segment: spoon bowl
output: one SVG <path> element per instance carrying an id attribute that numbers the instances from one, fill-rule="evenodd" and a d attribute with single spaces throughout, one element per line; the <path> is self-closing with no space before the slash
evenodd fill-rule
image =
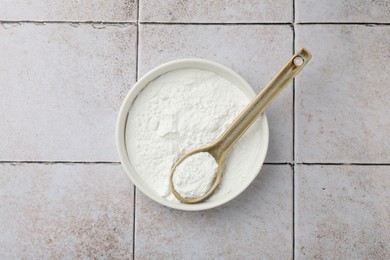
<path id="1" fill-rule="evenodd" d="M 170 189 L 176 198 L 185 203 L 197 203 L 202 201 L 208 198 L 213 193 L 220 183 L 222 178 L 223 172 L 223 166 L 225 158 L 226 152 L 225 154 L 218 142 L 214 143 L 214 144 L 194 150 L 184 155 L 178 159 L 172 168 L 169 181 L 170 185 Z M 218 169 L 215 177 L 208 191 L 203 195 L 199 197 L 189 198 L 184 197 L 179 193 L 175 190 L 173 183 L 173 175 L 178 165 L 180 165 L 185 159 L 198 153 L 203 153 L 201 152 L 206 152 L 210 154 L 216 161 L 218 165 Z"/>

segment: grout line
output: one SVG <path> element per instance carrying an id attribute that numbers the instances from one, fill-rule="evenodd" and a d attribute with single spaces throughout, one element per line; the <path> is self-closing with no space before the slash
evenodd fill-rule
<path id="1" fill-rule="evenodd" d="M 296 5 L 295 0 L 292 1 L 293 16 L 293 24 L 295 24 L 296 17 L 295 10 L 295 6 L 296 8 L 295 3 Z"/>
<path id="2" fill-rule="evenodd" d="M 135 245 L 136 235 L 135 237 L 136 229 L 135 225 L 136 221 L 135 223 L 136 215 L 136 187 L 137 186 L 133 185 L 134 189 L 133 198 L 133 246 L 132 244 L 133 251 L 132 249 L 133 253 L 133 260 L 135 259 Z"/>
<path id="3" fill-rule="evenodd" d="M 121 163 L 122 162 L 108 161 L 27 161 L 9 160 L 3 160 L 5 161 L 0 161 L 0 164 L 105 164 L 120 165 Z M 288 162 L 265 162 L 262 164 L 267 165 L 292 165 L 292 163 Z"/>
<path id="4" fill-rule="evenodd" d="M 122 164 L 120 162 L 106 161 L 15 161 L 11 160 L 9 161 L 0 161 L 0 164 L 107 164 L 118 165 Z"/>
<path id="5" fill-rule="evenodd" d="M 390 23 L 385 23 L 367 22 L 300 22 L 295 24 L 302 25 L 355 25 L 378 26 L 382 25 L 385 26 L 390 25 Z"/>
<path id="6" fill-rule="evenodd" d="M 290 162 L 265 162 L 262 164 L 267 165 L 292 165 L 292 163 Z"/>
<path id="7" fill-rule="evenodd" d="M 39 20 L 35 21 L 31 20 L 0 20 L 0 24 L 10 24 L 19 23 L 24 24 L 22 23 L 31 24 L 100 24 L 105 25 L 103 24 L 110 25 L 134 25 L 138 24 L 136 22 L 124 21 L 49 21 Z"/>
<path id="8" fill-rule="evenodd" d="M 292 242 L 293 250 L 293 259 L 295 259 L 295 77 L 293 80 L 293 98 L 292 103 L 293 109 L 292 125 L 293 123 L 292 130 L 293 137 L 292 144 L 292 152 L 293 152 L 292 156 L 293 160 L 292 171 L 292 216 L 293 227 L 292 225 L 293 235 L 293 244 Z M 295 53 L 295 25 L 293 25 L 293 53 Z"/>
<path id="9" fill-rule="evenodd" d="M 309 165 L 307 166 L 316 165 L 331 166 L 335 165 L 356 166 L 390 166 L 390 163 L 371 163 L 367 162 L 363 163 L 359 163 L 337 162 L 264 162 L 263 165 L 288 165 L 292 166 L 301 165 Z M 49 165 L 54 164 L 101 164 L 118 165 L 122 164 L 120 162 L 110 161 L 26 161 L 8 160 L 0 161 L 0 164 L 45 164 Z"/>
<path id="10" fill-rule="evenodd" d="M 140 24 L 162 25 L 292 25 L 292 23 L 290 22 L 228 22 L 224 23 L 220 22 L 140 22 Z"/>
<path id="11" fill-rule="evenodd" d="M 292 168 L 292 259 L 294 260 L 295 258 L 295 237 L 296 233 L 295 226 L 295 78 L 293 78 L 292 86 L 293 88 L 292 113 L 292 125 L 293 123 L 292 130 L 293 137 L 292 144 L 292 152 L 293 152 L 292 156 L 293 162 L 291 166 Z M 292 48 L 293 54 L 294 55 L 296 47 L 295 44 L 296 31 L 295 33 L 296 21 L 295 0 L 293 0 L 293 22 L 292 26 L 293 36 Z"/>
<path id="12" fill-rule="evenodd" d="M 295 191 L 296 193 L 295 184 L 295 164 L 293 164 L 292 166 L 291 164 L 292 172 L 292 259 L 295 259 L 295 252 L 296 230 L 295 226 L 296 222 L 295 211 L 295 204 L 296 206 L 295 199 L 296 198 Z"/>
<path id="13" fill-rule="evenodd" d="M 13 24 L 17 23 L 22 24 L 77 24 L 110 25 L 135 25 L 139 24 L 162 25 L 278 25 L 341 25 L 353 25 L 376 26 L 389 26 L 390 23 L 372 22 L 300 22 L 296 23 L 294 13 L 293 18 L 293 22 L 247 22 L 227 23 L 217 22 L 213 23 L 195 22 L 150 22 L 130 21 L 79 21 L 75 20 L 63 21 L 31 20 L 0 20 L 0 24 Z"/>
<path id="14" fill-rule="evenodd" d="M 135 75 L 136 81 L 138 81 L 139 59 L 139 40 L 140 14 L 140 2 L 141 1 L 137 0 L 137 14 L 136 33 L 136 70 Z M 136 238 L 136 203 L 137 189 L 135 185 L 134 184 L 133 203 L 133 251 L 133 260 L 135 259 L 135 254 L 136 246 L 135 248 Z"/>
<path id="15" fill-rule="evenodd" d="M 305 162 L 299 162 L 301 163 L 296 163 L 296 165 L 302 165 L 313 166 L 317 165 L 330 166 L 390 166 L 390 163 L 341 163 L 321 163 L 315 162 L 311 163 Z"/>
<path id="16" fill-rule="evenodd" d="M 136 28 L 136 55 L 135 74 L 136 81 L 138 81 L 138 67 L 139 65 L 138 66 L 139 61 L 138 63 L 139 57 L 139 23 L 137 20 Z M 137 10 L 137 18 L 138 20 L 139 15 L 139 11 Z M 139 4 L 139 0 L 137 1 Z M 138 7 L 137 7 L 137 9 L 140 9 Z"/>
<path id="17" fill-rule="evenodd" d="M 292 143 L 292 155 L 293 163 L 295 164 L 296 151 L 295 146 L 295 129 L 296 113 L 295 109 L 296 103 L 296 82 L 295 78 L 293 78 L 292 83 L 292 128 L 293 132 Z M 296 51 L 296 39 L 295 41 L 296 36 L 295 25 L 292 26 L 293 36 L 292 48 L 293 56 Z"/>

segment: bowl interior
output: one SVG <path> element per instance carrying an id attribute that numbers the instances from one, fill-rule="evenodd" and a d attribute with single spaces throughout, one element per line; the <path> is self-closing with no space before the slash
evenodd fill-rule
<path id="1" fill-rule="evenodd" d="M 247 174 L 248 178 L 248 185 L 239 189 L 233 191 L 222 198 L 215 200 L 208 200 L 198 204 L 187 204 L 170 201 L 158 195 L 146 185 L 142 179 L 141 179 L 132 165 L 127 153 L 126 142 L 126 125 L 128 118 L 128 113 L 134 100 L 140 91 L 152 81 L 161 75 L 173 70 L 189 68 L 193 68 L 211 71 L 227 79 L 241 90 L 248 98 L 252 99 L 256 96 L 255 93 L 248 83 L 240 76 L 230 69 L 217 63 L 201 59 L 183 59 L 166 63 L 152 70 L 140 79 L 133 87 L 126 97 L 120 110 L 117 123 L 117 146 L 121 162 L 127 174 L 133 183 L 146 195 L 150 198 L 161 204 L 172 208 L 192 211 L 209 209 L 224 204 L 240 194 L 253 180 L 259 172 L 264 161 L 268 147 L 269 134 L 267 118 L 264 113 L 259 119 L 261 127 L 261 144 L 258 148 L 257 154 L 253 155 L 257 157 L 259 163 Z"/>

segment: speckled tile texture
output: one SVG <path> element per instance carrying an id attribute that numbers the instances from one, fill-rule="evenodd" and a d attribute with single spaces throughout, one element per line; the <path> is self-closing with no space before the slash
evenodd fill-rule
<path id="1" fill-rule="evenodd" d="M 312 62 L 305 72 L 298 76 L 296 84 L 296 141 L 297 161 L 302 162 L 328 162 L 357 163 L 361 162 L 374 163 L 390 163 L 390 118 L 389 114 L 390 106 L 389 70 L 390 58 L 390 26 L 332 25 L 300 25 L 297 30 L 297 46 L 305 46 L 315 54 Z"/>
<path id="2" fill-rule="evenodd" d="M 132 25 L 96 25 L 85 24 L 72 26 L 68 24 L 48 24 L 44 25 L 30 24 L 8 24 L 0 28 L 0 60 L 5 61 L 0 63 L 1 78 L 0 115 L 2 122 L 0 134 L 0 160 L 7 161 L 118 161 L 115 143 L 115 127 L 117 115 L 121 102 L 135 81 L 136 39 L 136 27 Z"/>
<path id="3" fill-rule="evenodd" d="M 137 21 L 137 5 L 136 0 L 118 0 L 114 1 L 98 0 L 37 0 L 32 1 L 28 0 L 0 0 L 0 20 L 13 21 L 24 21 L 28 20 L 35 21 L 114 21 Z"/>
<path id="4" fill-rule="evenodd" d="M 325 0 L 327 1 L 319 0 L 296 0 L 296 17 L 298 22 L 357 22 L 361 23 L 365 22 L 378 23 L 390 23 L 390 0 Z"/>
<path id="5" fill-rule="evenodd" d="M 274 0 L 231 1 L 227 0 L 219 1 L 195 0 L 167 0 L 163 1 L 155 0 L 150 0 L 146 1 L 140 1 L 140 21 L 165 22 L 220 22 L 224 23 L 229 22 L 244 22 L 248 23 L 263 22 L 292 22 L 293 12 L 291 1 L 287 0 Z"/>
<path id="6" fill-rule="evenodd" d="M 220 208 L 197 212 L 185 212 L 169 209 L 159 205 L 137 191 L 136 218 L 135 226 L 136 230 L 135 253 L 136 259 L 214 259 L 218 258 L 237 259 L 271 258 L 278 259 L 292 259 L 292 168 L 288 165 L 266 165 L 261 174 L 247 190 L 237 198 Z"/>
<path id="7" fill-rule="evenodd" d="M 335 166 L 325 165 L 327 166 L 297 166 L 296 171 L 296 228 L 296 259 L 390 259 L 390 254 L 390 171 L 390 166 L 353 166 L 349 165 Z"/>
<path id="8" fill-rule="evenodd" d="M 57 164 L 0 164 L 0 259 L 115 259 L 132 259 L 133 227 L 133 186 L 119 165 Z"/>
<path id="9" fill-rule="evenodd" d="M 390 87 L 390 1 L 314 0 L 193 1 L 121 0 L 116 1 L 56 0 L 0 0 L 0 260 L 19 259 L 390 259 Z M 235 199 L 220 207 L 202 212 L 186 212 L 166 208 L 149 199 L 133 186 L 120 165 L 115 145 L 115 125 L 121 103 L 137 79 L 158 65 L 176 59 L 194 57 L 216 61 L 238 72 L 258 93 L 274 76 L 293 53 L 304 46 L 314 55 L 309 64 L 266 111 L 270 129 L 270 140 L 266 163 L 252 185 Z"/>
<path id="10" fill-rule="evenodd" d="M 141 25 L 140 29 L 139 50 L 139 71 L 141 76 L 156 66 L 175 59 L 196 57 L 212 60 L 227 66 L 239 73 L 257 92 L 268 83 L 292 54 L 292 42 L 293 32 L 289 26 L 283 25 L 267 26 L 255 25 L 151 25 Z M 266 162 L 292 162 L 292 87 L 290 83 L 287 89 L 267 111 L 270 130 L 270 143 Z M 280 43 L 275 46 L 275 42 Z"/>

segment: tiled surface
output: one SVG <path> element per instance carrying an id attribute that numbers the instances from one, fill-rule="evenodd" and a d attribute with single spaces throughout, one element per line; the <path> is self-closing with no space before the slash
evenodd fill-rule
<path id="1" fill-rule="evenodd" d="M 154 67 L 168 61 L 176 59 L 197 57 L 212 60 L 228 66 L 244 77 L 257 93 L 277 72 L 281 66 L 292 54 L 292 43 L 293 33 L 290 27 L 286 25 L 264 26 L 258 25 L 142 25 L 140 29 L 139 50 L 139 71 L 141 76 Z M 270 128 L 270 144 L 266 162 L 292 162 L 292 88 L 291 84 L 279 98 L 267 111 Z M 280 43 L 275 46 L 275 42 Z"/>
<path id="2" fill-rule="evenodd" d="M 210 258 L 219 259 L 357 259 L 389 259 L 390 179 L 390 92 L 388 87 L 390 56 L 390 5 L 388 1 L 309 1 L 305 0 L 251 1 L 101 1 L 0 0 L 0 216 L 0 259 L 157 259 L 161 258 L 184 259 Z M 268 155 L 260 176 L 242 195 L 222 207 L 202 212 L 182 212 L 161 207 L 138 191 L 134 195 L 133 187 L 119 165 L 115 145 L 115 122 L 120 104 L 136 79 L 137 71 L 140 77 L 153 67 L 170 60 L 189 57 L 204 58 L 220 62 L 241 74 L 257 92 L 271 79 L 292 53 L 294 48 L 308 47 L 314 58 L 297 78 L 294 92 L 291 84 L 267 111 L 271 136 Z"/>
<path id="3" fill-rule="evenodd" d="M 133 197 L 133 186 L 119 165 L 53 164 L 0 164 L 0 259 L 71 259 L 84 258 L 96 259 L 103 257 L 111 259 L 132 259 Z"/>
<path id="4" fill-rule="evenodd" d="M 0 63 L 1 78 L 0 115 L 2 122 L 0 134 L 0 160 L 11 161 L 118 161 L 115 143 L 115 123 L 120 104 L 135 80 L 136 38 L 136 27 L 132 25 L 122 25 L 118 26 L 104 25 L 97 26 L 86 24 L 73 26 L 66 24 L 48 24 L 44 25 L 30 24 L 13 25 L 7 24 L 0 29 L 0 60 L 5 61 Z"/>
<path id="5" fill-rule="evenodd" d="M 37 1 L 23 0 L 0 0 L 0 20 L 11 21 L 29 20 L 36 21 L 137 21 L 137 5 L 135 0 L 119 0 L 115 1 L 95 0 L 41 0 Z"/>
<path id="6" fill-rule="evenodd" d="M 390 27 L 386 26 L 334 25 L 302 25 L 297 28 L 297 46 L 305 46 L 314 53 L 313 61 L 304 73 L 298 77 L 296 85 L 296 138 L 297 158 L 298 162 L 335 162 L 356 163 L 360 162 L 379 163 L 390 163 L 390 118 L 389 114 L 390 108 L 389 67 L 390 61 Z"/>
<path id="7" fill-rule="evenodd" d="M 261 174 L 247 190 L 237 198 L 222 207 L 200 212 L 186 212 L 168 209 L 152 201 L 137 191 L 136 216 L 136 230 L 135 255 L 137 259 L 214 259 L 219 258 L 238 259 L 269 258 L 278 259 L 292 259 L 292 171 L 289 165 L 266 165 Z"/>
<path id="8" fill-rule="evenodd" d="M 390 188 L 390 166 L 328 166 L 297 166 L 296 171 L 296 228 L 296 251 L 296 259 L 390 259 Z"/>
<path id="9" fill-rule="evenodd" d="M 291 1 L 287 0 L 274 0 L 231 1 L 227 0 L 220 1 L 192 0 L 179 1 L 171 0 L 162 1 L 156 0 L 151 0 L 147 1 L 140 1 L 140 21 L 165 22 L 192 22 L 196 23 L 207 22 L 215 23 L 240 22 L 252 23 L 267 22 L 292 22 L 293 12 Z"/>
<path id="10" fill-rule="evenodd" d="M 390 1 L 386 0 L 375 1 L 369 0 L 329 0 L 325 1 L 321 0 L 296 0 L 296 18 L 298 22 L 355 22 L 390 23 Z"/>

